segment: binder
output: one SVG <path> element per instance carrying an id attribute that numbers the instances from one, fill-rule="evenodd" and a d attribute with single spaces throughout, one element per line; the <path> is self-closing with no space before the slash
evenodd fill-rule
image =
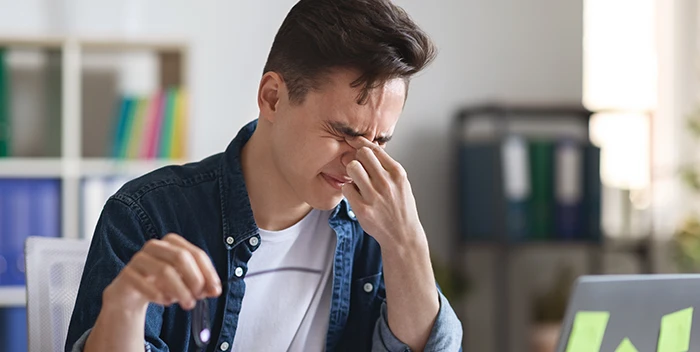
<path id="1" fill-rule="evenodd" d="M 584 176 L 583 157 L 583 151 L 581 145 L 571 140 L 561 140 L 556 147 L 555 166 L 556 170 L 555 181 L 556 191 L 556 202 L 555 233 L 559 238 L 569 240 L 580 239 L 583 232 L 581 219 L 583 215 L 583 210 L 581 206 L 583 198 L 583 180 Z"/>
<path id="2" fill-rule="evenodd" d="M 14 352 L 15 351 L 21 352 L 28 351 L 27 315 L 25 307 L 7 307 L 5 308 L 0 308 L 0 351 Z"/>
<path id="3" fill-rule="evenodd" d="M 516 241 L 526 240 L 530 236 L 529 207 L 529 199 L 531 195 L 531 186 L 529 170 L 529 159 L 527 142 L 523 137 L 513 135 L 505 138 L 502 145 L 502 165 L 504 186 L 504 195 L 507 203 L 506 212 L 507 235 L 509 240 Z"/>
<path id="4" fill-rule="evenodd" d="M 553 183 L 553 153 L 553 142 L 546 140 L 531 140 L 529 144 L 530 158 L 530 170 L 532 186 L 531 206 L 532 238 L 540 240 L 548 239 L 552 238 L 554 228 L 553 211 L 554 190 Z"/>
<path id="5" fill-rule="evenodd" d="M 505 201 L 503 193 L 503 187 L 500 155 L 501 151 L 500 143 L 489 141 L 465 143 L 460 151 L 461 191 L 461 200 L 463 213 L 461 217 L 463 240 L 487 240 L 502 239 L 505 231 L 504 216 Z"/>

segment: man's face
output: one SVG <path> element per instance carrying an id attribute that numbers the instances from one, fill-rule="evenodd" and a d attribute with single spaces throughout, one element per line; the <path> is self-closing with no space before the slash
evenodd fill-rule
<path id="1" fill-rule="evenodd" d="M 342 198 L 341 186 L 349 181 L 345 167 L 355 156 L 356 150 L 347 143 L 347 139 L 362 136 L 383 147 L 390 139 L 403 108 L 406 92 L 406 85 L 403 79 L 394 79 L 371 91 L 367 103 L 362 105 L 356 103 L 360 89 L 349 86 L 358 76 L 350 71 L 339 71 L 329 75 L 328 80 L 319 91 L 309 91 L 302 104 L 291 104 L 286 93 L 286 88 L 282 89 L 271 129 L 271 146 L 275 165 L 282 176 L 299 199 L 317 209 L 327 210 L 335 207 Z"/>

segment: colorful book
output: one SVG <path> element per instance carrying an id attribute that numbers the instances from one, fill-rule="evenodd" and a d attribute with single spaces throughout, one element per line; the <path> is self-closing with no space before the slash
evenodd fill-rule
<path id="1" fill-rule="evenodd" d="M 179 88 L 177 94 L 174 119 L 175 123 L 174 128 L 170 154 L 173 159 L 182 159 L 185 155 L 186 138 L 187 118 L 187 97 L 184 89 Z"/>
<path id="2" fill-rule="evenodd" d="M 117 115 L 115 121 L 115 132 L 112 151 L 112 156 L 115 158 L 120 158 L 122 154 L 123 146 L 125 144 L 128 137 L 128 121 L 132 112 L 132 106 L 136 103 L 133 97 L 126 96 L 121 99 Z"/>
<path id="3" fill-rule="evenodd" d="M 177 88 L 170 88 L 166 90 L 165 108 L 162 123 L 160 144 L 157 153 L 157 157 L 162 158 L 170 158 L 171 156 L 170 152 L 171 150 L 174 137 L 173 134 L 175 126 L 175 115 L 177 95 Z"/>
<path id="4" fill-rule="evenodd" d="M 152 99 L 148 98 L 138 98 L 138 106 L 131 126 L 128 145 L 125 157 L 131 159 L 138 158 L 141 146 L 144 132 L 144 125 L 145 123 L 152 104 Z"/>
<path id="5" fill-rule="evenodd" d="M 154 159 L 157 155 L 157 151 L 160 145 L 160 142 L 162 130 L 162 124 L 163 122 L 167 99 L 165 91 L 161 90 L 156 96 L 156 106 L 150 119 L 151 123 L 145 140 L 147 147 L 146 153 L 143 157 L 150 159 Z"/>

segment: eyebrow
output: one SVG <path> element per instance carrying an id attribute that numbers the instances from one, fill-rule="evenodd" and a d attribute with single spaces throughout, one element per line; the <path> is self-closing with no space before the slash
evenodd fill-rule
<path id="1" fill-rule="evenodd" d="M 353 128 L 342 122 L 333 121 L 329 122 L 330 126 L 336 131 L 341 134 L 345 135 L 347 137 L 352 138 L 361 137 L 365 137 L 366 133 L 358 131 Z M 388 143 L 392 139 L 392 135 L 380 135 L 375 138 L 374 141 L 375 142 L 382 144 Z"/>

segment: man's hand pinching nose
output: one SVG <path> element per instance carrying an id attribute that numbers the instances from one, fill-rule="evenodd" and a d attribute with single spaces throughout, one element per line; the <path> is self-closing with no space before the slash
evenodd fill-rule
<path id="1" fill-rule="evenodd" d="M 417 239 L 413 236 L 425 236 L 419 220 L 414 197 L 405 170 L 400 164 L 390 157 L 384 149 L 363 137 L 357 137 L 347 140 L 349 144 L 357 149 L 356 160 L 351 161 L 346 167 L 347 175 L 353 179 L 353 183 L 344 185 L 342 191 L 344 195 L 348 200 L 362 227 L 368 234 L 372 236 L 382 245 L 401 244 L 408 240 Z"/>

